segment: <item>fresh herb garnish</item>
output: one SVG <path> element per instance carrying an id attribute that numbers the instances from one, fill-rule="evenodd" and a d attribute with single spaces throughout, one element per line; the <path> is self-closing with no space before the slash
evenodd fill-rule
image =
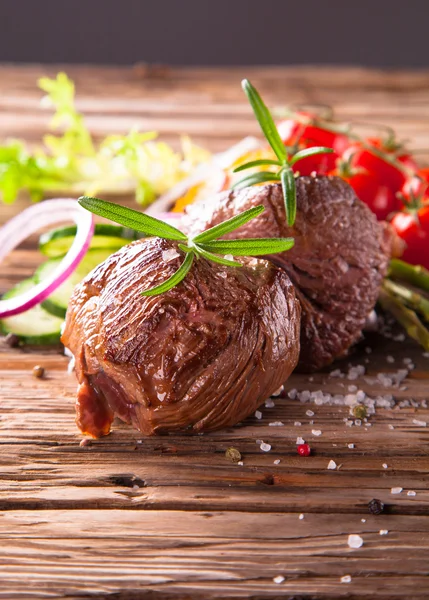
<path id="1" fill-rule="evenodd" d="M 135 193 L 137 202 L 145 206 L 189 175 L 195 167 L 210 160 L 210 153 L 196 146 L 186 137 L 182 138 L 182 153 L 176 152 L 169 144 L 155 140 L 158 133 L 131 131 L 125 135 L 109 135 L 97 145 L 86 125 L 84 117 L 75 106 L 75 83 L 64 73 L 58 73 L 56 78 L 43 77 L 38 81 L 39 87 L 46 93 L 41 104 L 54 112 L 49 125 L 49 133 L 43 137 L 43 145 L 33 150 L 28 149 L 23 141 L 12 140 L 0 145 L 0 202 L 13 203 L 20 191 L 25 190 L 34 202 L 41 200 L 46 193 L 84 193 L 92 195 L 102 190 L 111 193 Z"/>
<path id="2" fill-rule="evenodd" d="M 222 256 L 227 253 L 236 256 L 258 256 L 282 252 L 290 249 L 294 244 L 293 238 L 257 238 L 225 240 L 219 240 L 218 238 L 234 231 L 244 224 L 258 216 L 264 211 L 264 206 L 257 206 L 243 212 L 191 238 L 173 226 L 146 214 L 123 206 L 96 198 L 82 197 L 79 200 L 80 205 L 95 214 L 140 232 L 147 236 L 154 236 L 179 242 L 178 247 L 185 255 L 184 260 L 179 268 L 172 276 L 162 283 L 141 293 L 145 296 L 154 296 L 166 292 L 181 282 L 186 276 L 192 266 L 194 259 L 203 258 L 225 266 L 236 267 L 242 267 L 241 263 Z"/>
<path id="3" fill-rule="evenodd" d="M 243 170 L 260 166 L 279 166 L 278 172 L 257 172 L 244 178 L 235 184 L 233 188 L 239 188 L 267 182 L 281 181 L 285 205 L 286 220 L 290 227 L 294 224 L 296 216 L 296 192 L 295 177 L 292 166 L 301 159 L 323 153 L 332 153 L 334 149 L 325 147 L 313 147 L 300 150 L 291 156 L 281 139 L 274 121 L 267 107 L 254 87 L 249 80 L 245 79 L 242 82 L 242 87 L 251 105 L 263 133 L 278 160 L 268 159 L 257 160 L 242 164 L 233 171 L 238 172 Z"/>

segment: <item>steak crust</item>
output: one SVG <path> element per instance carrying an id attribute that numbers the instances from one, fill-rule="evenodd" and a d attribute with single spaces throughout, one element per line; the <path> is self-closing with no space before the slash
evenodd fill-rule
<path id="1" fill-rule="evenodd" d="M 183 254 L 171 258 L 166 251 L 178 248 L 174 242 L 152 238 L 134 242 L 118 251 L 101 264 L 77 286 L 69 304 L 62 341 L 74 354 L 78 381 L 77 424 L 83 433 L 96 437 L 107 434 L 115 415 L 147 435 L 187 429 L 200 432 L 231 426 L 247 417 L 287 379 L 297 364 L 299 353 L 300 305 L 288 276 L 282 269 L 264 260 L 242 258 L 242 268 L 229 268 L 201 259 L 196 261 L 186 278 L 176 287 L 157 297 L 143 297 L 141 292 L 165 280 L 175 272 L 183 260 Z"/>
<path id="2" fill-rule="evenodd" d="M 267 257 L 286 271 L 294 285 L 302 307 L 301 351 L 298 369 L 305 372 L 315 371 L 330 364 L 333 360 L 346 354 L 351 345 L 359 339 L 367 317 L 376 303 L 383 278 L 386 274 L 390 256 L 392 236 L 387 228 L 378 222 L 368 207 L 358 199 L 353 190 L 345 181 L 337 177 L 298 177 L 296 181 L 297 201 L 297 216 L 293 227 L 288 227 L 285 220 L 284 201 L 281 186 L 277 184 L 260 186 L 225 192 L 207 201 L 189 205 L 183 227 L 193 234 L 203 231 L 251 207 L 263 205 L 266 211 L 228 236 L 236 238 L 265 237 L 294 237 L 295 245 L 290 251 Z"/>

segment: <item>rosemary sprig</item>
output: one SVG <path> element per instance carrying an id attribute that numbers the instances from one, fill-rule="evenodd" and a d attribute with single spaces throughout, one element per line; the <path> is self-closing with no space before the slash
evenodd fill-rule
<path id="1" fill-rule="evenodd" d="M 233 172 L 239 172 L 246 169 L 266 165 L 279 167 L 278 172 L 258 172 L 244 178 L 235 184 L 234 189 L 272 181 L 281 181 L 285 207 L 286 220 L 290 227 L 294 224 L 296 216 L 296 192 L 295 177 L 292 166 L 301 159 L 323 153 L 332 153 L 334 149 L 323 147 L 313 147 L 301 150 L 291 155 L 281 139 L 271 114 L 258 93 L 249 80 L 245 79 L 242 82 L 242 87 L 251 105 L 263 133 L 278 160 L 264 159 L 248 162 L 237 167 Z"/>
<path id="2" fill-rule="evenodd" d="M 184 253 L 185 257 L 180 267 L 170 278 L 158 285 L 141 293 L 145 296 L 153 296 L 161 294 L 171 289 L 177 285 L 185 278 L 192 266 L 194 259 L 202 258 L 229 267 L 242 267 L 241 263 L 221 255 L 228 254 L 235 256 L 255 256 L 279 253 L 290 249 L 294 244 L 293 238 L 263 238 L 224 240 L 217 239 L 235 230 L 247 222 L 261 214 L 264 210 L 263 206 L 254 207 L 238 214 L 232 218 L 219 224 L 189 239 L 185 234 L 178 229 L 151 216 L 123 206 L 96 198 L 82 197 L 78 199 L 81 206 L 93 213 L 140 232 L 147 236 L 155 236 L 165 239 L 177 241 L 179 249 Z"/>

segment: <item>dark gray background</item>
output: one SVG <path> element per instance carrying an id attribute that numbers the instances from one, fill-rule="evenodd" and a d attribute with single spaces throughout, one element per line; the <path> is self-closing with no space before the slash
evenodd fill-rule
<path id="1" fill-rule="evenodd" d="M 429 67 L 429 0 L 275 0 L 0 0 L 0 62 L 42 62 L 128 64 L 142 61 L 152 63 L 186 65 L 300 64 L 351 64 L 386 67 Z"/>

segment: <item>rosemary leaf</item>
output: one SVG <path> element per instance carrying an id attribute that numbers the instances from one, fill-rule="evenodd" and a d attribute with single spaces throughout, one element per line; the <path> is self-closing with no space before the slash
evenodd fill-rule
<path id="1" fill-rule="evenodd" d="M 262 131 L 271 147 L 279 160 L 283 162 L 287 159 L 287 155 L 285 147 L 281 139 L 273 119 L 268 109 L 262 100 L 259 94 L 250 82 L 249 80 L 245 79 L 242 82 L 242 87 L 251 105 Z"/>
<path id="2" fill-rule="evenodd" d="M 161 237 L 165 239 L 180 241 L 187 241 L 187 236 L 176 228 L 157 219 L 148 215 L 135 210 L 96 198 L 84 197 L 78 199 L 80 205 L 93 213 L 106 218 L 147 235 Z"/>
<path id="3" fill-rule="evenodd" d="M 237 229 L 238 228 L 259 215 L 266 209 L 261 205 L 257 206 L 242 212 L 231 218 L 209 229 L 193 238 L 193 242 L 197 244 L 210 241 L 218 238 Z"/>
<path id="4" fill-rule="evenodd" d="M 227 240 L 218 240 L 198 245 L 204 249 L 204 250 L 218 254 L 231 254 L 235 256 L 254 256 L 278 253 L 288 250 L 294 246 L 294 238 L 247 238 L 249 239 Z"/>
<path id="5" fill-rule="evenodd" d="M 294 224 L 296 216 L 296 187 L 294 174 L 291 168 L 287 168 L 282 170 L 280 174 L 283 193 L 285 204 L 285 211 L 287 223 L 290 227 Z"/>
<path id="6" fill-rule="evenodd" d="M 259 159 L 257 160 L 251 161 L 247 163 L 245 163 L 237 167 L 233 170 L 234 173 L 242 171 L 246 169 L 247 169 L 259 166 L 270 165 L 274 165 L 281 166 L 281 164 L 278 160 L 268 159 Z"/>
<path id="7" fill-rule="evenodd" d="M 303 159 L 314 155 L 331 153 L 334 151 L 332 148 L 320 147 L 315 146 L 301 150 L 295 153 L 293 157 L 291 157 L 289 161 L 289 165 L 293 165 L 297 162 Z"/>
<path id="8" fill-rule="evenodd" d="M 164 282 L 158 285 L 143 292 L 142 293 L 143 296 L 154 296 L 159 295 L 171 289 L 180 283 L 186 276 L 192 266 L 194 258 L 194 253 L 190 251 L 186 256 L 182 264 L 176 272 Z"/>
<path id="9" fill-rule="evenodd" d="M 279 174 L 268 172 L 257 172 L 241 179 L 232 186 L 232 189 L 239 189 L 245 187 L 251 186 L 256 184 L 263 183 L 271 182 L 280 180 Z"/>
<path id="10" fill-rule="evenodd" d="M 231 260 L 226 259 L 222 257 L 212 253 L 204 249 L 200 246 L 196 246 L 196 252 L 204 258 L 208 260 L 225 266 L 234 267 L 242 267 L 241 263 L 237 261 Z"/>

